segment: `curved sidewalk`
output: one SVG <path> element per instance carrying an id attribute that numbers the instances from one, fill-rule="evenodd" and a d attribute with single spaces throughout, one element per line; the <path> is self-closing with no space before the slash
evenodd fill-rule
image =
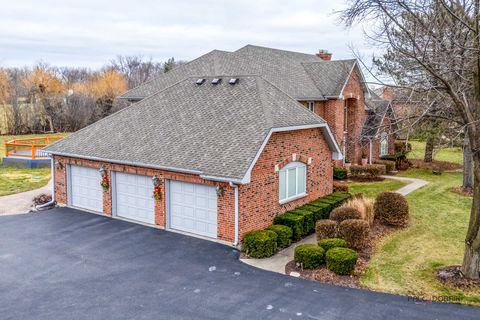
<path id="1" fill-rule="evenodd" d="M 275 272 L 285 274 L 285 265 L 289 262 L 294 259 L 294 251 L 296 246 L 308 243 L 317 243 L 316 235 L 312 234 L 287 248 L 283 249 L 273 256 L 269 258 L 259 259 L 252 259 L 248 258 L 242 259 L 239 260 L 247 264 L 258 268 Z M 409 184 L 395 191 L 405 196 L 412 192 L 421 188 L 428 184 L 428 182 L 421 179 L 391 176 L 386 176 L 386 175 L 381 178 L 398 180 L 410 182 Z"/>
<path id="2" fill-rule="evenodd" d="M 20 193 L 4 196 L 0 197 L 0 215 L 21 214 L 30 212 L 33 208 L 33 199 L 42 194 L 51 195 L 51 179 L 46 185 L 40 188 Z"/>

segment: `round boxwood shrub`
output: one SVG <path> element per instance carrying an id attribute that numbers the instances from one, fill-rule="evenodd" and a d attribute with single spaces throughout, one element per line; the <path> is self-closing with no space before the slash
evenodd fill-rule
<path id="1" fill-rule="evenodd" d="M 261 230 L 257 231 L 253 231 L 246 234 L 243 241 L 243 250 L 245 254 L 253 258 L 262 258 L 269 257 L 274 255 L 277 249 L 277 235 L 274 231 L 268 230 Z"/>
<path id="2" fill-rule="evenodd" d="M 355 208 L 351 207 L 338 207 L 333 210 L 330 214 L 330 219 L 339 222 L 349 219 L 361 219 L 361 215 L 360 211 Z"/>
<path id="3" fill-rule="evenodd" d="M 281 225 L 272 225 L 265 229 L 268 230 L 275 232 L 277 235 L 277 247 L 280 248 L 284 248 L 290 246 L 290 245 L 292 241 L 293 232 L 291 228 L 287 226 Z"/>
<path id="4" fill-rule="evenodd" d="M 369 233 L 370 229 L 368 222 L 364 220 L 360 219 L 349 219 L 343 221 L 339 224 L 338 231 L 338 237 L 345 240 L 348 244 L 349 247 L 358 249 L 362 247 L 368 240 Z"/>
<path id="5" fill-rule="evenodd" d="M 408 204 L 404 196 L 397 193 L 391 192 L 383 192 L 378 195 L 375 201 L 374 208 L 374 214 L 375 218 L 382 223 L 387 225 L 398 226 L 407 226 L 409 219 L 409 211 Z"/>
<path id="6" fill-rule="evenodd" d="M 332 220 L 326 219 L 322 220 L 317 221 L 316 226 L 316 233 L 317 241 L 319 241 L 326 238 L 333 238 L 336 236 L 337 226 L 337 222 Z"/>
<path id="7" fill-rule="evenodd" d="M 325 253 L 324 249 L 315 244 L 303 244 L 296 247 L 294 253 L 294 259 L 297 263 L 301 264 L 304 269 L 312 269 L 318 267 L 323 263 L 324 263 Z"/>
<path id="8" fill-rule="evenodd" d="M 328 269 L 339 275 L 347 275 L 351 274 L 355 267 L 358 258 L 358 254 L 354 250 L 346 248 L 339 247 L 333 248 L 329 250 L 326 254 L 326 264 Z"/>
<path id="9" fill-rule="evenodd" d="M 347 247 L 348 243 L 343 239 L 337 238 L 326 238 L 328 239 L 323 239 L 318 242 L 318 245 L 324 249 L 326 253 L 327 251 L 331 249 L 337 247 Z"/>

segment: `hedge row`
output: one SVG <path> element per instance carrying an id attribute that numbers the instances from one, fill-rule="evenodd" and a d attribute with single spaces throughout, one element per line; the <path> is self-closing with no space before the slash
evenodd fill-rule
<path id="1" fill-rule="evenodd" d="M 321 219 L 327 219 L 331 211 L 341 205 L 347 200 L 351 198 L 351 194 L 344 192 L 336 192 L 295 209 L 279 215 L 275 217 L 273 225 L 263 230 L 253 231 L 246 234 L 243 241 L 243 251 L 249 256 L 255 258 L 262 258 L 272 256 L 280 248 L 288 247 L 294 239 L 296 241 L 315 231 L 316 222 Z"/>
<path id="2" fill-rule="evenodd" d="M 295 209 L 279 215 L 274 220 L 274 224 L 285 225 L 293 229 L 293 240 L 300 240 L 301 238 L 314 232 L 316 221 L 328 218 L 332 210 L 338 207 L 346 201 L 351 198 L 351 194 L 344 192 L 336 192 L 321 198 Z"/>

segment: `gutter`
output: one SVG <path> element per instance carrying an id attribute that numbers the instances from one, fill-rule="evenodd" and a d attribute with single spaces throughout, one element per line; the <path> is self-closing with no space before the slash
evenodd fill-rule
<path id="1" fill-rule="evenodd" d="M 44 204 L 38 205 L 35 208 L 40 211 L 41 211 L 50 207 L 56 204 L 55 195 L 55 176 L 54 163 L 54 159 L 50 154 L 51 162 L 51 189 L 52 199 L 48 202 Z"/>
<path id="2" fill-rule="evenodd" d="M 239 242 L 239 194 L 238 185 L 234 184 L 235 183 L 229 182 L 230 186 L 234 188 L 234 215 L 234 227 L 234 241 L 232 245 L 237 246 Z"/>
<path id="3" fill-rule="evenodd" d="M 369 164 L 372 164 L 373 151 L 372 148 L 372 138 L 369 138 Z"/>

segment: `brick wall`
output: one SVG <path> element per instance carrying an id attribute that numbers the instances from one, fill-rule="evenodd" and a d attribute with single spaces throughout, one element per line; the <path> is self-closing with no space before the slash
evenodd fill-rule
<path id="1" fill-rule="evenodd" d="M 332 192 L 332 176 L 331 153 L 320 129 L 310 129 L 287 132 L 274 133 L 271 137 L 252 171 L 250 184 L 239 186 L 239 231 L 241 240 L 246 232 L 256 229 L 261 229 L 271 224 L 275 215 L 316 199 Z M 234 241 L 235 210 L 234 203 L 234 189 L 226 183 L 220 183 L 203 179 L 195 175 L 124 165 L 59 156 L 55 156 L 53 161 L 62 163 L 64 167 L 55 166 L 55 196 L 58 203 L 67 205 L 66 165 L 71 164 L 99 169 L 103 166 L 107 171 L 111 179 L 111 172 L 115 171 L 150 176 L 157 176 L 162 182 L 161 186 L 162 194 L 161 199 L 155 202 L 155 224 L 162 227 L 166 226 L 166 207 L 165 180 L 175 180 L 223 187 L 225 191 L 223 195 L 218 198 L 217 208 L 218 212 L 218 226 L 217 233 L 218 239 L 230 242 Z M 279 205 L 278 174 L 275 170 L 275 165 L 284 165 L 291 161 L 294 153 L 300 161 L 307 163 L 310 156 L 313 160 L 307 167 L 307 196 L 283 205 Z M 109 190 L 104 191 L 104 214 L 112 216 L 112 200 L 111 186 Z"/>
<path id="2" fill-rule="evenodd" d="M 233 242 L 234 238 L 234 189 L 226 183 L 221 183 L 203 179 L 196 175 L 179 173 L 168 171 L 110 163 L 58 156 L 54 156 L 54 163 L 61 162 L 64 167 L 55 166 L 55 195 L 56 199 L 59 204 L 67 204 L 66 165 L 69 164 L 76 165 L 98 169 L 103 166 L 107 171 L 111 182 L 111 172 L 113 171 L 144 175 L 153 177 L 154 175 L 158 177 L 162 183 L 161 186 L 161 199 L 155 202 L 155 224 L 162 227 L 166 226 L 166 207 L 165 180 L 174 180 L 223 187 L 225 191 L 222 197 L 218 197 L 217 207 L 218 215 L 218 223 L 217 236 L 219 240 Z M 103 213 L 108 216 L 112 216 L 112 204 L 111 185 L 109 190 L 104 191 L 103 198 L 104 202 Z"/>
<path id="3" fill-rule="evenodd" d="M 269 142 L 264 149 L 252 171 L 251 184 L 239 186 L 239 227 L 240 239 L 247 231 L 262 229 L 270 225 L 276 215 L 304 204 L 332 192 L 333 180 L 331 152 L 326 143 L 320 129 L 309 129 L 272 134 Z M 279 173 L 275 171 L 275 165 L 284 165 L 292 161 L 292 154 L 296 154 L 297 159 L 303 162 L 308 162 L 308 157 L 312 158 L 311 164 L 307 166 L 307 196 L 284 204 L 279 204 Z"/>

